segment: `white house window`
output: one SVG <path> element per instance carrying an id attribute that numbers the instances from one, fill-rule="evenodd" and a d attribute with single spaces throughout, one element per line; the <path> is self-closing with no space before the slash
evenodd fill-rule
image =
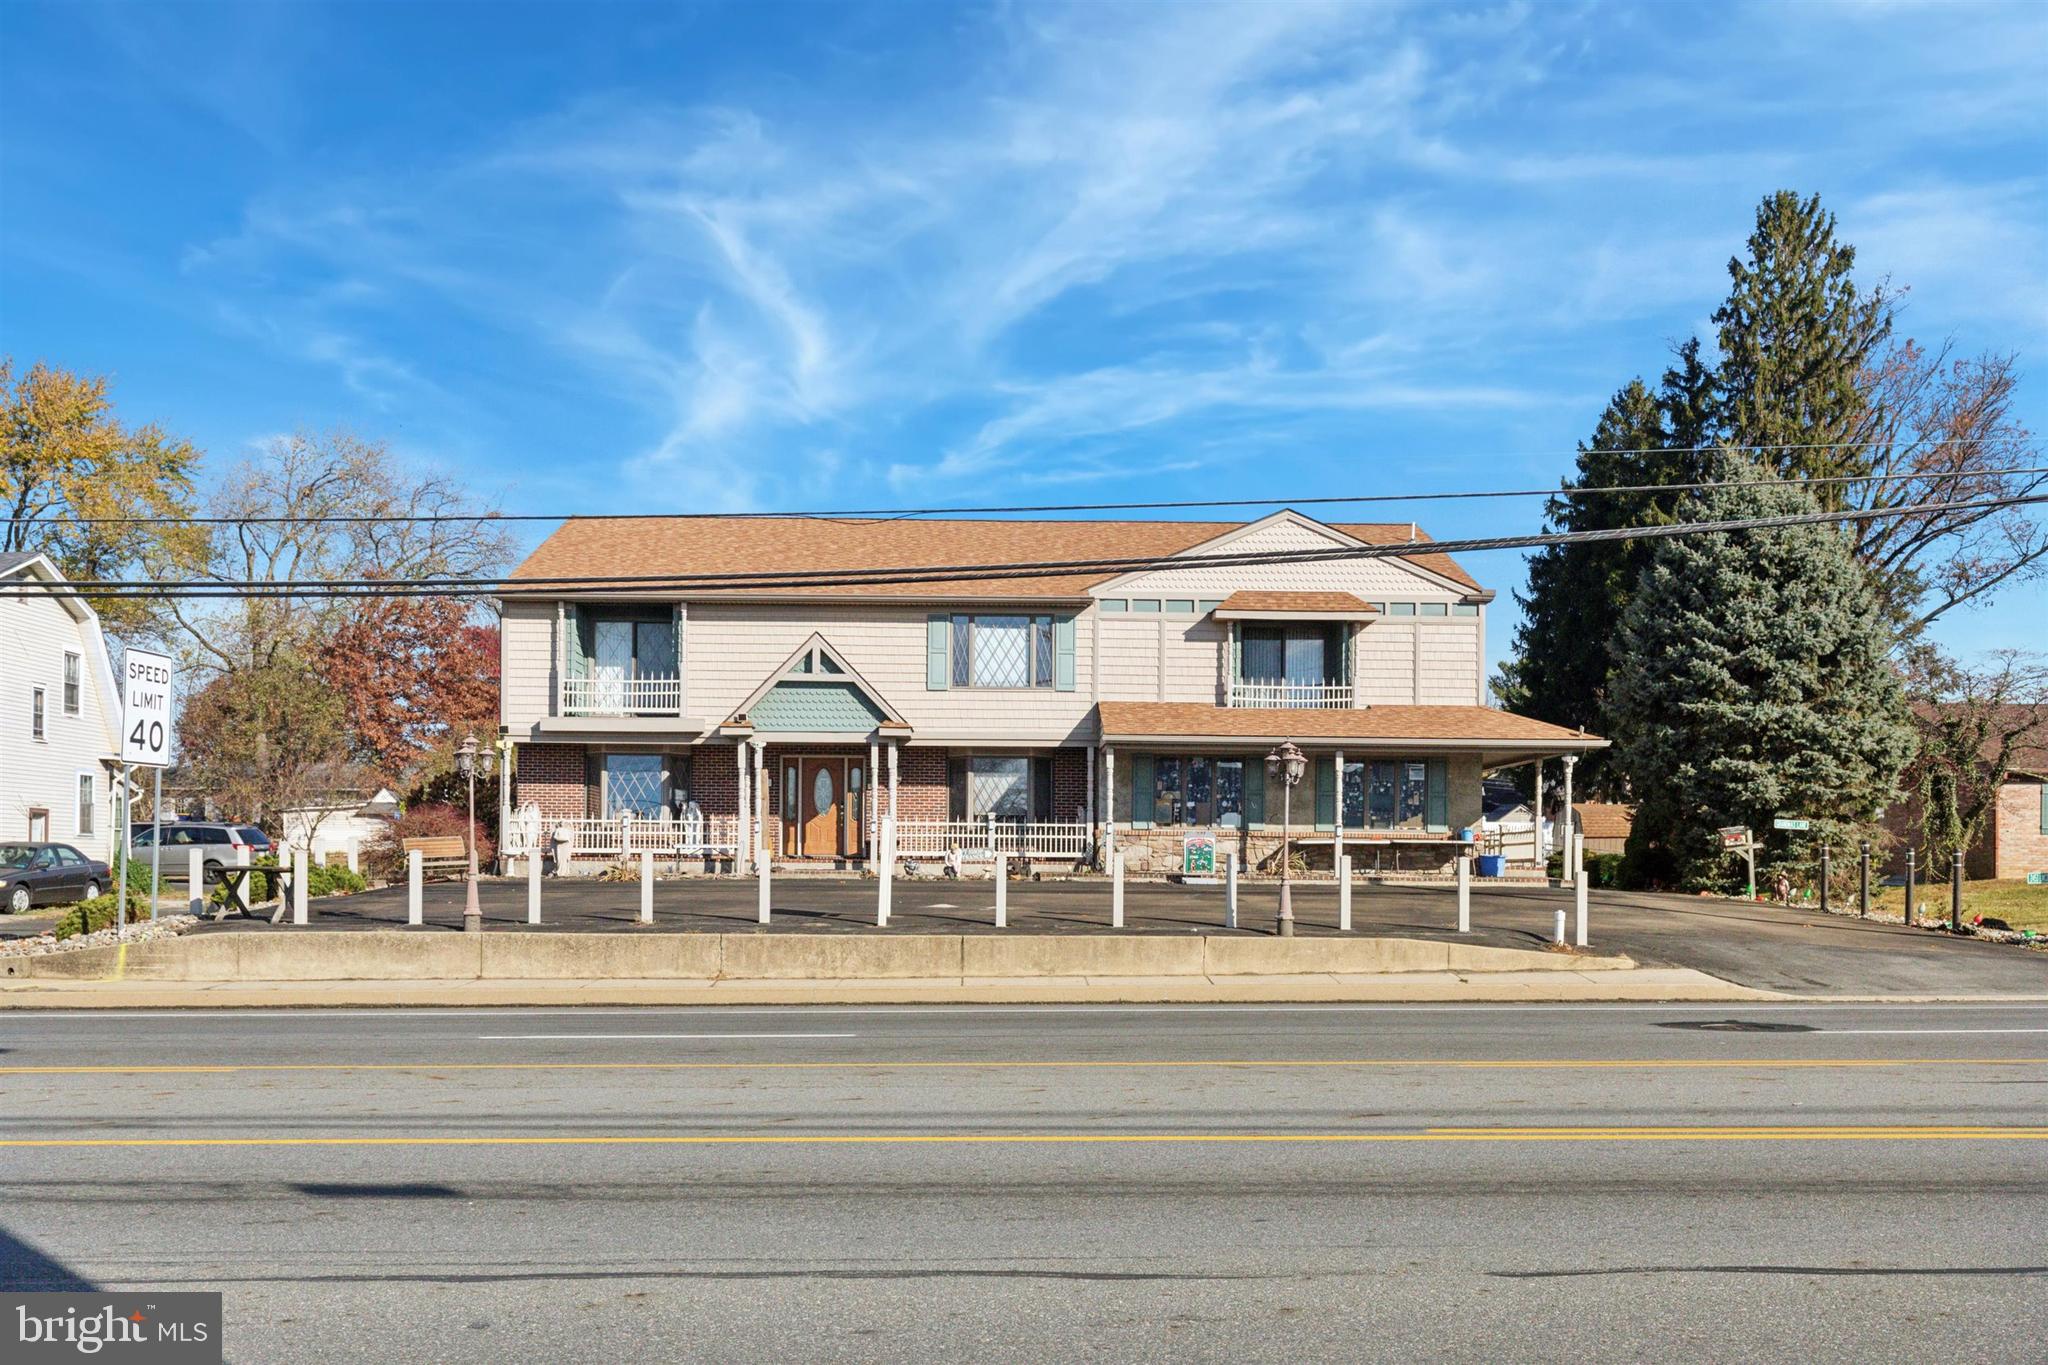
<path id="1" fill-rule="evenodd" d="M 62 699 L 64 712 L 68 715 L 79 715 L 81 708 L 81 656 L 74 652 L 65 652 L 64 659 L 63 690 Z"/>
<path id="2" fill-rule="evenodd" d="M 958 616 L 953 617 L 951 675 L 953 687 L 1014 688 L 1054 686 L 1054 658 L 1053 619 L 1049 616 Z"/>
<path id="3" fill-rule="evenodd" d="M 31 738 L 42 741 L 46 735 L 46 696 L 44 687 L 36 686 L 31 689 Z"/>
<path id="4" fill-rule="evenodd" d="M 1001 821 L 1027 821 L 1030 815 L 1029 760 L 1025 756 L 1009 757 L 974 757 L 969 762 L 968 818 L 980 819 L 992 816 Z"/>
<path id="5" fill-rule="evenodd" d="M 92 774 L 82 773 L 77 776 L 77 800 L 75 833 L 80 836 L 92 835 L 95 831 L 95 779 Z"/>

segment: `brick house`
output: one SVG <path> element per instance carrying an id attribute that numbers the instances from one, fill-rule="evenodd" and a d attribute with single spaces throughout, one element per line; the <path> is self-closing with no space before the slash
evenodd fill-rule
<path id="1" fill-rule="evenodd" d="M 1971 879 L 2023 880 L 2029 873 L 2048 873 L 2048 708 L 2036 707 L 2037 722 L 2011 751 L 2005 775 L 1979 837 L 1965 853 L 1965 875 Z M 1924 846 L 1924 815 L 1916 794 L 1892 807 L 1883 820 L 1894 841 L 1885 869 L 1893 876 L 1904 872 L 1905 848 Z M 1949 870 L 1924 867 L 1921 875 L 1946 877 Z"/>
<path id="2" fill-rule="evenodd" d="M 508 850 L 566 838 L 573 869 L 641 849 L 745 867 L 755 849 L 822 865 L 860 865 L 877 850 L 883 816 L 893 816 L 898 853 L 911 860 L 1009 851 L 1051 863 L 1096 864 L 1115 846 L 1156 869 L 1180 861 L 1189 835 L 1212 837 L 1255 868 L 1272 860 L 1286 806 L 1300 849 L 1323 864 L 1347 845 L 1363 867 L 1446 863 L 1456 831 L 1479 824 L 1483 773 L 1605 745 L 1603 739 L 1485 707 L 1483 664 L 1488 592 L 1409 524 L 1326 524 L 1288 510 L 1253 522 L 896 520 L 730 517 L 569 520 L 517 569 L 502 597 L 502 723 L 514 757 L 504 793 Z M 1308 775 L 1290 795 L 1268 771 L 1266 753 L 1290 739 L 1308 754 Z M 816 577 L 837 570 L 879 571 L 893 582 L 850 585 Z"/>

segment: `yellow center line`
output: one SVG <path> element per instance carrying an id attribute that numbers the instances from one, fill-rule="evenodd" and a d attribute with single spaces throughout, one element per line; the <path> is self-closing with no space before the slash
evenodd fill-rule
<path id="1" fill-rule="evenodd" d="M 1308 1059 L 932 1060 L 808 1061 L 426 1062 L 122 1064 L 60 1066 L 0 1065 L 0 1076 L 215 1074 L 254 1072 L 462 1072 L 574 1070 L 615 1071 L 863 1071 L 929 1069 L 1135 1069 L 1290 1068 L 1315 1069 L 1420 1068 L 1495 1070 L 1653 1069 L 1798 1069 L 2048 1065 L 2045 1057 L 1908 1058 L 1502 1059 L 1411 1058 L 1375 1059 Z"/>
<path id="2" fill-rule="evenodd" d="M 762 1134 L 609 1135 L 226 1137 L 0 1139 L 0 1148 L 276 1147 L 715 1146 L 810 1146 L 928 1144 L 966 1145 L 1153 1144 L 1314 1144 L 1496 1142 L 1793 1141 L 2048 1140 L 2048 1127 L 1942 1126 L 1843 1126 L 1440 1128 L 1390 1132 L 1208 1133 L 821 1134 L 817 1135 Z"/>

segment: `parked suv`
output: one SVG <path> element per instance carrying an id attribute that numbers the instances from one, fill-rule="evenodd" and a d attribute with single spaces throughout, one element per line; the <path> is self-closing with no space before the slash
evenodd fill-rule
<path id="1" fill-rule="evenodd" d="M 162 825 L 162 857 L 159 871 L 165 880 L 182 879 L 187 871 L 188 850 L 196 846 L 202 850 L 204 880 L 209 884 L 218 880 L 221 867 L 235 865 L 245 849 L 251 861 L 271 852 L 271 841 L 258 827 L 225 823 L 179 821 Z M 152 828 L 144 827 L 131 838 L 129 857 L 139 864 L 149 864 L 152 851 Z"/>

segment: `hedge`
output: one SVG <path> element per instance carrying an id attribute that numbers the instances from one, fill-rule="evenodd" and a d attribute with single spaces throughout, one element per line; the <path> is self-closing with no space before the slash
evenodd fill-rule
<path id="1" fill-rule="evenodd" d="M 72 906 L 56 922 L 52 933 L 59 940 L 108 928 L 114 924 L 117 903 L 115 896 L 109 893 Z M 134 923 L 144 918 L 146 913 L 143 904 L 131 897 L 128 904 L 127 922 Z"/>

